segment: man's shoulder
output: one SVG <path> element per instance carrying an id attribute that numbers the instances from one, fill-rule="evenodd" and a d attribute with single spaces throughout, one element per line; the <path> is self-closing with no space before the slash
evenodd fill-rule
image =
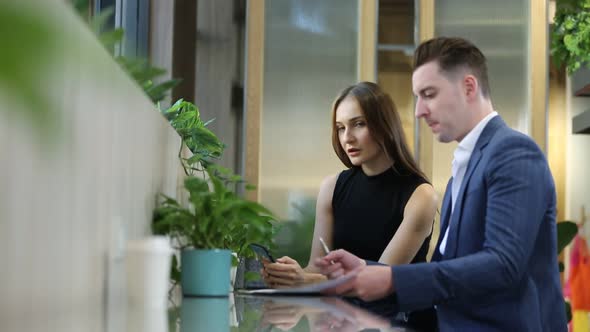
<path id="1" fill-rule="evenodd" d="M 495 139 L 502 138 L 517 138 L 530 139 L 530 137 L 520 131 L 514 129 L 507 125 L 508 124 L 503 123 L 502 125 L 497 126 L 497 130 L 495 132 L 494 137 Z"/>
<path id="2" fill-rule="evenodd" d="M 541 151 L 539 147 L 533 139 L 529 136 L 521 132 L 511 128 L 507 126 L 500 126 L 491 138 L 489 142 L 490 145 L 499 149 L 520 148 L 524 147 L 527 148 L 531 148 L 535 150 Z"/>
<path id="3" fill-rule="evenodd" d="M 532 170 L 528 173 L 533 174 L 532 168 L 544 171 L 549 169 L 548 163 L 544 152 L 531 137 L 511 128 L 505 126 L 498 129 L 490 139 L 488 144 L 482 152 L 484 156 L 487 169 L 494 171 L 488 174 L 495 174 L 498 169 L 510 170 L 513 167 L 525 167 Z"/>

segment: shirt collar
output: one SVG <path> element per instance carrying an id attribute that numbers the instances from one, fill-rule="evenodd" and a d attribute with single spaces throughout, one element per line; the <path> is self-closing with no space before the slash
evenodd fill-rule
<path id="1" fill-rule="evenodd" d="M 480 136 L 488 122 L 493 118 L 499 114 L 495 110 L 481 120 L 464 138 L 459 144 L 455 150 L 454 155 L 455 159 L 460 160 L 462 156 L 470 157 Z"/>

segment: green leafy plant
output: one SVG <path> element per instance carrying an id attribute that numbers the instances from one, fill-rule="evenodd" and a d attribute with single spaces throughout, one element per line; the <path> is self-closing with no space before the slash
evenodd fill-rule
<path id="1" fill-rule="evenodd" d="M 166 110 L 161 110 L 161 112 L 180 136 L 182 141 L 178 155 L 185 171 L 186 175 L 193 175 L 197 172 L 204 172 L 205 168 L 220 158 L 225 147 L 215 134 L 206 127 L 212 120 L 205 122 L 201 120 L 199 110 L 194 104 L 180 99 L 176 103 Z M 188 158 L 184 158 L 182 154 L 182 150 L 185 145 L 193 154 Z"/>
<path id="2" fill-rule="evenodd" d="M 238 196 L 215 175 L 215 166 L 210 166 L 206 171 L 209 176 L 208 180 L 189 175 L 184 182 L 184 186 L 189 194 L 189 206 L 185 207 L 173 198 L 163 195 L 161 205 L 156 208 L 153 225 L 153 229 L 156 234 L 165 234 L 175 238 L 179 250 L 188 248 L 205 249 L 226 248 L 234 250 L 239 253 L 243 252 L 251 241 L 259 241 L 270 235 L 269 231 L 274 219 L 271 212 L 258 203 L 246 200 Z"/>
<path id="3" fill-rule="evenodd" d="M 169 91 L 179 84 L 182 80 L 178 79 L 165 80 L 159 83 L 155 83 L 156 78 L 160 77 L 167 72 L 163 69 L 152 66 L 146 59 L 140 58 L 132 58 L 121 55 L 115 56 L 115 49 L 117 45 L 120 45 L 124 38 L 124 31 L 122 28 L 108 29 L 105 28 L 108 21 L 114 13 L 113 7 L 106 8 L 96 15 L 91 15 L 88 0 L 74 0 L 73 5 L 82 18 L 86 21 L 106 49 L 112 54 L 116 61 L 137 83 L 155 104 L 164 99 Z"/>
<path id="4" fill-rule="evenodd" d="M 585 65 L 590 69 L 590 0 L 557 0 L 557 6 L 553 28 L 551 34 L 551 52 L 555 61 L 558 66 L 565 65 L 568 73 L 572 74 L 582 66 Z"/>
<path id="5" fill-rule="evenodd" d="M 208 180 L 193 176 L 189 176 L 185 180 L 184 185 L 189 194 L 189 207 L 185 207 L 173 198 L 163 195 L 159 206 L 155 209 L 152 229 L 155 234 L 167 235 L 174 241 L 176 249 L 229 249 L 243 256 L 247 253 L 249 244 L 255 242 L 267 242 L 272 236 L 272 222 L 274 218 L 271 212 L 258 203 L 245 200 L 239 197 L 231 190 L 208 168 L 206 173 L 210 176 Z M 179 282 L 180 272 L 177 261 L 171 274 L 174 280 Z M 211 183 L 214 189 L 208 188 Z"/>
<path id="6" fill-rule="evenodd" d="M 159 83 L 155 83 L 155 79 L 167 73 L 164 69 L 152 66 L 146 59 L 138 58 L 130 58 L 123 56 L 116 56 L 115 59 L 120 66 L 135 80 L 153 102 L 156 103 L 163 100 L 167 95 L 167 93 L 180 83 L 181 79 L 176 79 L 166 80 Z"/>
<path id="7" fill-rule="evenodd" d="M 245 184 L 241 176 L 233 174 L 230 170 L 216 165 L 213 161 L 221 156 L 224 146 L 213 132 L 206 128 L 208 123 L 201 120 L 198 108 L 190 102 L 180 100 L 162 112 L 181 137 L 181 147 L 179 157 L 187 175 L 183 185 L 188 193 L 188 206 L 185 206 L 173 198 L 160 194 L 159 203 L 154 212 L 152 229 L 155 234 L 170 236 L 176 249 L 229 249 L 243 257 L 251 257 L 255 254 L 249 248 L 250 243 L 259 243 L 270 246 L 275 229 L 273 222 L 276 218 L 271 212 L 259 203 L 247 200 L 238 195 L 239 187 Z M 173 257 L 171 279 L 177 284 L 180 280 L 180 268 L 177 260 Z M 194 154 L 187 158 L 183 157 L 182 150 L 185 145 Z M 252 187 L 246 185 L 246 190 Z M 234 259 L 234 265 L 238 262 Z"/>

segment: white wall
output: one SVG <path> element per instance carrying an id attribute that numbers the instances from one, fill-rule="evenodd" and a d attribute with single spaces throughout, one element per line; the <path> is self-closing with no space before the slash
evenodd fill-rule
<path id="1" fill-rule="evenodd" d="M 37 135 L 38 131 L 22 117 L 24 104 L 0 86 L 0 331 L 105 331 L 105 304 L 120 294 L 122 267 L 121 258 L 107 259 L 110 247 L 114 255 L 120 254 L 122 241 L 147 235 L 157 192 L 175 195 L 178 177 L 177 149 L 179 138 L 142 92 L 115 63 L 64 1 L 60 0 L 29 1 L 15 0 L 12 5 L 21 6 L 23 11 L 33 10 L 43 14 L 59 31 L 62 41 L 59 46 L 60 56 L 47 62 L 47 72 L 39 71 L 38 83 L 57 104 L 59 131 L 50 139 Z M 39 61 L 47 60 L 43 50 L 39 50 Z"/>
<path id="2" fill-rule="evenodd" d="M 572 130 L 571 119 L 576 115 L 582 112 L 590 109 L 590 97 L 573 97 L 571 81 L 568 77 L 566 89 L 566 106 L 568 114 L 567 129 L 568 137 L 564 138 L 564 144 L 567 144 L 567 155 L 566 190 L 567 194 L 566 209 L 566 219 L 579 222 L 581 217 L 581 207 L 585 205 L 587 221 L 590 221 L 590 135 L 584 134 L 571 134 Z M 590 236 L 590 222 L 586 226 L 586 234 Z"/>

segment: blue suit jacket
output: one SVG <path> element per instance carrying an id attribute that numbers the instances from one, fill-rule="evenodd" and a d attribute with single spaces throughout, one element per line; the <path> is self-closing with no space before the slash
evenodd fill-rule
<path id="1" fill-rule="evenodd" d="M 451 178 L 443 200 L 440 236 L 432 263 L 392 266 L 393 282 L 399 310 L 412 310 L 436 305 L 440 331 L 567 331 L 564 304 L 559 277 L 556 244 L 556 195 L 553 179 L 543 153 L 529 137 L 511 129 L 497 116 L 488 123 L 479 138 L 469 161 L 452 216 L 451 211 Z M 440 241 L 448 225 L 450 228 L 445 252 L 442 258 L 439 251 Z"/>

